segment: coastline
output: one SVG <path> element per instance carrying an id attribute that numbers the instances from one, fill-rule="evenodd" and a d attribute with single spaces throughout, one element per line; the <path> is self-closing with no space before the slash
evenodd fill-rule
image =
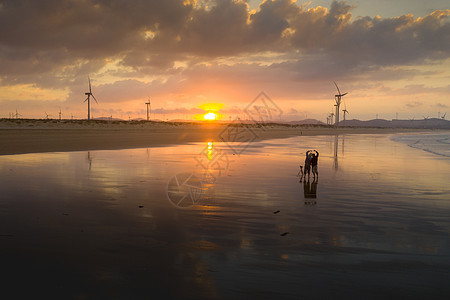
<path id="1" fill-rule="evenodd" d="M 156 147 L 194 142 L 220 141 L 220 135 L 228 128 L 226 123 L 178 123 L 148 122 L 138 121 L 132 122 L 80 121 L 34 120 L 4 121 L 0 122 L 0 155 L 8 155 L 32 153 L 123 149 Z M 345 127 L 337 128 L 308 125 L 294 126 L 278 124 L 269 124 L 262 129 L 255 126 L 249 126 L 252 137 L 255 141 L 269 139 L 284 138 L 302 135 L 306 136 L 319 135 L 364 134 L 381 134 L 404 133 L 433 132 L 433 130 L 425 129 L 370 128 L 364 127 Z"/>

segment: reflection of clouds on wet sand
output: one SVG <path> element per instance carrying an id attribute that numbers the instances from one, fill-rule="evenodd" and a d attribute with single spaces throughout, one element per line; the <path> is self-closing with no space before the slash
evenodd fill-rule
<path id="1" fill-rule="evenodd" d="M 223 143 L 206 144 L 202 143 L 172 147 L 145 149 L 110 151 L 91 151 L 87 160 L 87 152 L 34 154 L 0 157 L 0 169 L 2 197 L 0 201 L 0 238 L 2 254 L 9 256 L 11 261 L 3 266 L 3 271 L 11 275 L 5 286 L 17 287 L 18 282 L 44 291 L 47 282 L 56 282 L 77 297 L 107 297 L 250 298 L 260 295 L 281 298 L 315 297 L 324 298 L 349 293 L 359 298 L 391 296 L 435 297 L 449 291 L 447 270 L 450 266 L 448 180 L 450 176 L 449 159 L 393 142 L 384 135 L 348 135 L 299 137 L 253 143 L 238 157 Z M 200 202 L 188 209 L 179 210 L 167 200 L 167 184 L 174 174 L 193 172 L 207 186 Z M 313 181 L 299 183 L 295 175 L 307 149 L 319 150 L 319 183 L 314 188 Z M 224 171 L 213 164 L 222 151 L 233 159 Z M 203 181 L 202 170 L 208 170 L 214 174 L 214 181 Z M 24 270 L 28 272 L 20 281 L 15 281 Z M 305 205 L 305 200 L 314 200 L 316 205 Z M 40 264 L 44 264 L 49 272 L 43 273 Z M 340 164 L 335 169 L 336 156 Z"/>

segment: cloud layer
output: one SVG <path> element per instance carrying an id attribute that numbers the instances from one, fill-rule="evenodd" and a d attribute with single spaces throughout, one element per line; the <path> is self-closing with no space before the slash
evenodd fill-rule
<path id="1" fill-rule="evenodd" d="M 320 86 L 333 80 L 350 80 L 356 84 L 363 79 L 375 79 L 382 74 L 393 72 L 410 79 L 423 74 L 423 70 L 411 72 L 412 67 L 447 61 L 450 57 L 450 9 L 434 11 L 422 18 L 406 15 L 390 18 L 352 16 L 353 7 L 345 2 L 333 1 L 329 8 L 302 6 L 291 0 L 262 1 L 258 10 L 251 11 L 246 1 L 220 0 L 213 1 L 161 0 L 46 0 L 38 1 L 16 0 L 0 0 L 0 86 L 31 84 L 41 88 L 70 90 L 67 99 L 75 99 L 85 83 L 87 74 L 96 74 L 104 79 L 98 90 L 110 102 L 143 98 L 149 93 L 160 95 L 203 94 L 208 96 L 228 90 L 230 86 L 253 95 L 259 89 L 270 87 L 273 92 L 285 98 L 320 98 L 330 91 L 320 91 Z M 305 91 L 302 96 L 294 94 L 294 86 Z"/>

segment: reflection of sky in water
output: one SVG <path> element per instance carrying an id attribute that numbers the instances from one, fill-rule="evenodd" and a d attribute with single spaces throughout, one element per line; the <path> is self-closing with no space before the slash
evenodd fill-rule
<path id="1" fill-rule="evenodd" d="M 424 150 L 425 151 L 439 155 L 450 157 L 450 132 L 444 132 L 435 133 L 419 134 L 417 135 L 405 134 L 393 136 L 393 140 L 405 143 L 409 145 L 410 147 Z"/>
<path id="2" fill-rule="evenodd" d="M 355 295 L 389 292 L 415 296 L 448 293 L 449 244 L 449 197 L 450 159 L 398 143 L 383 135 L 348 135 L 336 137 L 332 136 L 298 137 L 252 143 L 239 157 L 221 143 L 188 145 L 145 149 L 16 155 L 0 157 L 0 169 L 2 197 L 0 201 L 0 228 L 1 255 L 10 257 L 4 269 L 11 273 L 10 285 L 18 279 L 42 290 L 44 282 L 53 281 L 62 286 L 51 293 L 68 293 L 78 296 L 144 296 L 151 291 L 156 295 L 230 298 L 263 295 L 267 297 L 295 297 L 299 295 L 325 297 L 351 291 Z M 191 174 L 203 181 L 204 191 L 193 208 L 177 209 L 167 199 L 168 182 L 180 173 Z M 295 175 L 307 149 L 319 150 L 319 178 L 315 203 L 304 198 L 304 186 Z"/>

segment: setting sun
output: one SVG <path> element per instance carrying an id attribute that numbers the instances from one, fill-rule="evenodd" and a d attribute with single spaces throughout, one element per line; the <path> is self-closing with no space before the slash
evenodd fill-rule
<path id="1" fill-rule="evenodd" d="M 212 112 L 209 112 L 207 113 L 203 116 L 205 120 L 215 120 L 217 119 L 217 115 L 216 114 Z"/>
<path id="2" fill-rule="evenodd" d="M 219 111 L 224 105 L 225 104 L 217 103 L 206 103 L 199 106 L 204 112 L 200 114 L 196 114 L 194 117 L 195 120 L 202 121 L 214 121 L 221 120 L 223 117 L 223 113 L 222 115 Z"/>

